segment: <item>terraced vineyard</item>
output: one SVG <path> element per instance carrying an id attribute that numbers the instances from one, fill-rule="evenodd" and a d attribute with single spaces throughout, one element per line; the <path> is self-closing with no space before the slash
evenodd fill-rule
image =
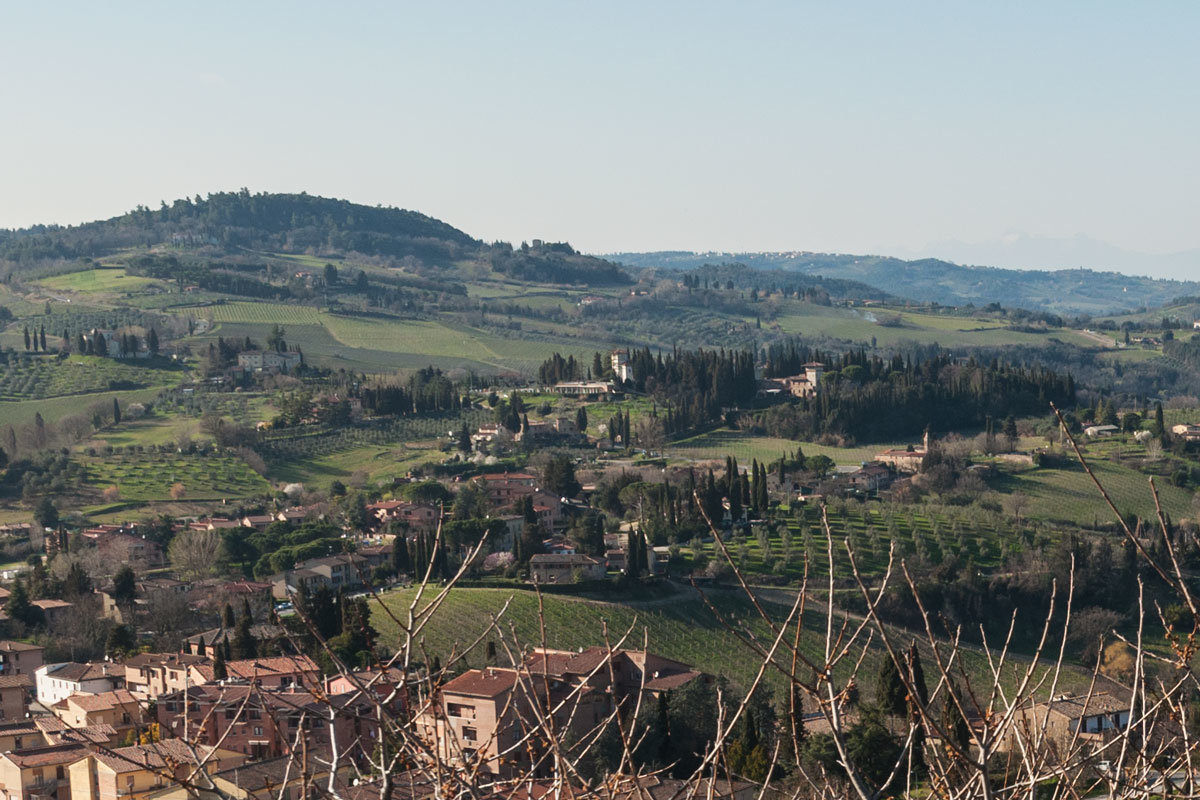
<path id="1" fill-rule="evenodd" d="M 242 460 L 230 455 L 186 455 L 146 452 L 134 454 L 119 454 L 81 458 L 87 469 L 89 486 L 99 492 L 112 485 L 118 488 L 121 502 L 165 502 L 171 500 L 171 488 L 176 482 L 183 485 L 186 499 L 190 501 L 213 501 L 241 499 L 267 494 L 271 489 L 270 484 L 255 472 Z"/>
<path id="2" fill-rule="evenodd" d="M 8 364 L 0 366 L 0 401 L 16 401 L 120 390 L 129 390 L 168 385 L 178 382 L 181 372 L 174 370 L 149 368 L 111 359 L 91 356 L 73 356 L 64 361 L 49 357 L 10 360 Z"/>
<path id="3" fill-rule="evenodd" d="M 890 543 L 895 542 L 898 556 L 938 563 L 952 555 L 962 559 L 971 558 L 980 568 L 992 568 L 1001 564 L 1005 554 L 1021 550 L 1037 540 L 1054 534 L 1028 525 L 1019 526 L 999 515 L 976 510 L 927 506 L 884 507 L 852 504 L 831 507 L 829 516 L 838 575 L 851 575 L 843 541 L 849 538 L 861 570 L 867 577 L 882 574 L 887 562 Z M 802 580 L 807 557 L 809 575 L 827 575 L 826 539 L 817 507 L 803 507 L 788 522 L 772 531 L 756 526 L 751 537 L 732 536 L 725 544 L 742 571 L 768 576 L 798 584 Z M 691 571 L 698 557 L 724 560 L 714 542 L 699 544 L 681 543 L 682 571 Z"/>
<path id="4" fill-rule="evenodd" d="M 1111 521 L 1111 512 L 1086 474 L 1078 466 L 1068 469 L 1037 469 L 1016 473 L 1003 482 L 1002 490 L 1006 493 L 1020 492 L 1029 499 L 1026 516 L 1052 520 L 1090 523 L 1094 520 Z M 1153 519 L 1155 512 L 1147 475 L 1130 467 L 1095 457 L 1089 457 L 1089 463 L 1121 512 L 1125 514 L 1132 513 L 1146 519 Z M 1191 492 L 1172 485 L 1159 477 L 1156 484 L 1164 510 L 1175 520 L 1189 518 L 1197 513 L 1196 500 Z"/>

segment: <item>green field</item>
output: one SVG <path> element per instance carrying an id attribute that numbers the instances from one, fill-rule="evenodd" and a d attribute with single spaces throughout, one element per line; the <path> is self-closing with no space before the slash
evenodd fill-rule
<path id="1" fill-rule="evenodd" d="M 999 346 L 1013 344 L 1040 346 L 1048 344 L 1050 337 L 1086 347 L 1094 347 L 1095 343 L 1068 329 L 1049 329 L 1044 334 L 1008 330 L 1003 323 L 960 316 L 911 312 L 900 308 L 874 307 L 867 309 L 825 306 L 791 300 L 784 306 L 785 312 L 770 323 L 770 327 L 782 333 L 821 336 L 859 342 L 874 340 L 882 347 L 903 342 L 937 343 L 947 346 Z M 886 321 L 899 319 L 899 325 L 879 324 Z"/>
<path id="2" fill-rule="evenodd" d="M 698 460 L 723 460 L 728 455 L 734 456 L 744 467 L 754 459 L 768 463 L 777 460 L 786 453 L 791 457 L 799 447 L 805 456 L 826 455 L 840 465 L 855 465 L 871 460 L 882 450 L 892 447 L 902 447 L 907 443 L 893 443 L 873 444 L 843 448 L 762 436 L 751 436 L 738 431 L 718 430 L 670 443 L 664 450 L 669 456 Z"/>
<path id="3" fill-rule="evenodd" d="M 217 323 L 214 329 L 198 339 L 213 340 L 217 335 L 240 338 L 248 335 L 261 341 L 275 323 L 284 327 L 288 344 L 301 348 L 309 360 L 332 366 L 372 371 L 419 368 L 435 362 L 444 368 L 462 367 L 491 372 L 510 369 L 531 371 L 554 352 L 589 358 L 596 348 L 605 349 L 606 345 L 569 338 L 570 327 L 538 322 L 535 327 L 540 331 L 513 331 L 509 334 L 476 328 L 451 321 L 358 316 L 329 313 L 312 306 L 301 306 L 267 302 L 257 303 L 237 301 L 195 310 L 196 316 L 210 316 Z"/>
<path id="4" fill-rule="evenodd" d="M 223 455 L 183 455 L 146 452 L 81 458 L 87 469 L 89 486 L 98 493 L 110 486 L 118 487 L 122 502 L 165 502 L 171 500 L 170 489 L 176 483 L 183 483 L 188 501 L 217 501 L 242 499 L 267 494 L 271 489 L 270 484 L 236 457 Z"/>
<path id="5" fill-rule="evenodd" d="M 428 462 L 439 463 L 445 456 L 437 449 L 417 442 L 397 445 L 356 447 L 326 455 L 318 455 L 303 459 L 273 464 L 270 475 L 280 481 L 304 483 L 308 487 L 324 487 L 334 480 L 339 480 L 346 484 L 356 473 L 364 474 L 369 484 L 405 476 L 408 471 L 415 467 Z"/>
<path id="6" fill-rule="evenodd" d="M 127 275 L 124 268 L 104 268 L 87 270 L 41 279 L 39 283 L 49 289 L 60 291 L 67 291 L 83 293 L 117 293 L 141 291 L 152 287 L 167 290 L 173 288 L 170 282 L 152 278 Z"/>
<path id="7" fill-rule="evenodd" d="M 102 406 L 111 408 L 112 399 L 116 398 L 122 406 L 135 402 L 152 402 L 160 390 L 156 388 L 137 390 L 108 392 L 60 397 L 41 400 L 28 400 L 13 402 L 0 402 L 0 418 L 4 423 L 18 426 L 33 423 L 36 414 L 40 413 L 45 421 L 50 424 L 69 415 L 78 414 L 90 414 L 90 408 Z"/>

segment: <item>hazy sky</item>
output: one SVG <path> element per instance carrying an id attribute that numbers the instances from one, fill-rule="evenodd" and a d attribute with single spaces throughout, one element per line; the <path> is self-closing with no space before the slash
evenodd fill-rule
<path id="1" fill-rule="evenodd" d="M 1017 230 L 1035 236 L 1088 236 L 1128 249 L 1159 253 L 1200 247 L 1200 51 L 1200 3 L 924 3 L 523 3 L 243 3 L 8 3 L 0 13 L 0 227 L 106 218 L 136 206 L 219 190 L 300 191 L 421 210 L 485 239 L 562 239 L 588 251 L 670 249 L 887 251 L 951 240 L 981 243 Z"/>

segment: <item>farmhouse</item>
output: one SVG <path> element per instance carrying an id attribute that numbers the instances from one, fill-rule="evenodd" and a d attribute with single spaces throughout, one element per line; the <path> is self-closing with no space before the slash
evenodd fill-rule
<path id="1" fill-rule="evenodd" d="M 616 393 L 616 387 L 612 382 L 602 381 L 567 381 L 555 384 L 553 390 L 560 395 L 576 397 L 597 397 Z"/>
<path id="2" fill-rule="evenodd" d="M 578 437 L 578 430 L 573 419 L 565 418 L 555 418 L 554 420 L 541 422 L 529 422 L 525 424 L 515 437 L 517 441 L 532 443 L 550 443 L 573 439 Z"/>
<path id="3" fill-rule="evenodd" d="M 793 397 L 802 398 L 814 397 L 819 391 L 820 382 L 824 371 L 824 365 L 817 362 L 811 362 L 803 365 L 805 373 L 779 379 L 784 387 Z"/>
<path id="4" fill-rule="evenodd" d="M 302 364 L 301 353 L 294 351 L 277 352 L 273 351 L 250 351 L 238 353 L 238 367 L 257 372 L 280 373 L 289 373 Z"/>
<path id="5" fill-rule="evenodd" d="M 914 473 L 919 471 L 927 451 L 923 448 L 911 448 L 894 448 L 882 451 L 876 454 L 874 460 L 880 464 L 889 465 L 900 472 Z"/>
<path id="6" fill-rule="evenodd" d="M 516 501 L 535 492 L 537 484 L 537 477 L 531 474 L 521 472 L 507 473 L 486 473 L 477 479 L 487 493 L 490 501 L 494 506 L 501 507 L 507 506 Z"/>
<path id="7" fill-rule="evenodd" d="M 1099 438 L 1112 436 L 1120 432 L 1119 426 L 1113 425 L 1094 425 L 1085 428 L 1083 433 L 1090 438 Z"/>
<path id="8" fill-rule="evenodd" d="M 605 578 L 605 566 L 599 561 L 587 555 L 575 553 L 562 555 L 548 554 L 540 554 L 532 556 L 529 563 L 531 582 L 539 584 L 570 583 L 574 580 L 575 571 L 578 570 L 582 580 L 599 580 Z"/>
<path id="9" fill-rule="evenodd" d="M 471 435 L 471 442 L 475 447 L 481 444 L 504 443 L 513 441 L 514 434 L 501 424 L 497 423 L 489 423 L 481 425 L 478 429 L 477 432 Z"/>
<path id="10" fill-rule="evenodd" d="M 612 351 L 611 356 L 611 363 L 612 371 L 618 382 L 625 382 L 633 379 L 632 367 L 629 362 L 629 351 L 625 349 L 617 349 Z"/>
<path id="11" fill-rule="evenodd" d="M 1172 434 L 1189 442 L 1196 441 L 1200 441 L 1200 425 L 1188 423 L 1186 424 L 1179 424 L 1172 426 L 1171 430 Z"/>
<path id="12" fill-rule="evenodd" d="M 1072 741 L 1101 743 L 1129 724 L 1129 701 L 1104 692 L 1097 692 L 1091 695 L 1061 695 L 1049 701 L 1032 704 L 1020 710 L 1016 725 L 1005 741 L 1007 749 L 1015 751 L 1020 748 L 1019 739 L 1023 739 L 1027 744 L 1035 742 L 1045 732 L 1045 745 L 1053 753 L 1065 754 L 1070 751 Z"/>

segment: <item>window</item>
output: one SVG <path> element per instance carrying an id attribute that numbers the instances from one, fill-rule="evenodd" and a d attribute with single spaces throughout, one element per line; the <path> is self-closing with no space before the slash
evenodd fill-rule
<path id="1" fill-rule="evenodd" d="M 259 736 L 263 735 L 263 729 L 261 726 L 257 726 L 255 727 L 254 728 L 254 735 Z"/>
<path id="2" fill-rule="evenodd" d="M 473 706 L 457 703 L 447 703 L 447 716 L 468 719 L 475 719 L 475 710 Z"/>
<path id="3" fill-rule="evenodd" d="M 236 709 L 232 708 L 227 708 L 224 712 L 224 718 L 227 720 L 231 720 L 235 719 L 236 715 Z"/>
<path id="4" fill-rule="evenodd" d="M 475 742 L 477 739 L 477 732 L 475 728 L 471 727 L 464 727 L 462 729 L 462 739 L 467 742 Z"/>

